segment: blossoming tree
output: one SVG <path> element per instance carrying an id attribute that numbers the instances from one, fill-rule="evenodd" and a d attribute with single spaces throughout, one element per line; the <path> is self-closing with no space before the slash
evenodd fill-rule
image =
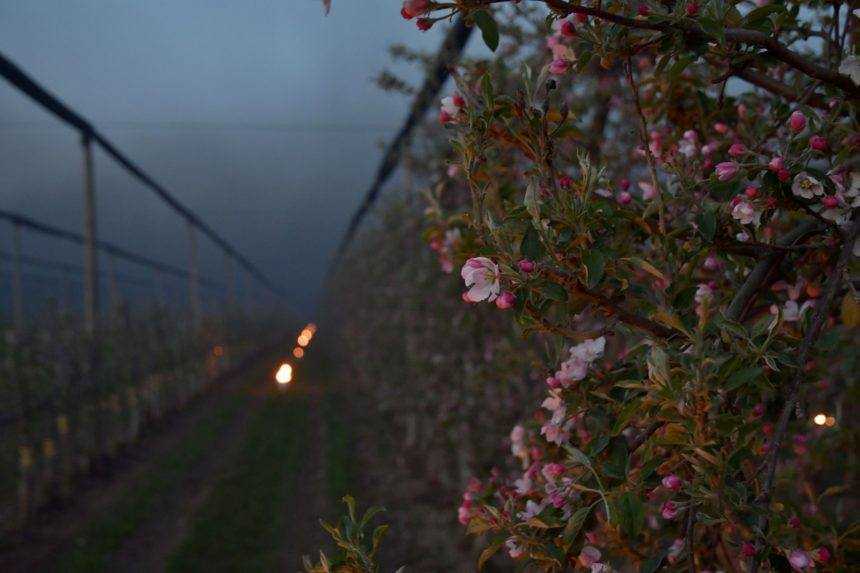
<path id="1" fill-rule="evenodd" d="M 478 26 L 487 45 L 507 57 L 457 69 L 456 92 L 443 100 L 439 120 L 448 127 L 455 157 L 448 175 L 464 182 L 470 198 L 462 214 L 431 208 L 429 239 L 445 268 L 461 261 L 465 304 L 489 302 L 509 314 L 523 334 L 541 337 L 550 344 L 545 399 L 533 416 L 511 430 L 511 449 L 522 471 L 471 481 L 458 514 L 470 533 L 486 536 L 480 564 L 500 550 L 549 572 L 576 565 L 596 571 L 675 568 L 728 570 L 846 568 L 857 545 L 849 483 L 856 470 L 852 454 L 857 440 L 848 425 L 854 413 L 858 303 L 851 272 L 856 269 L 860 181 L 856 116 L 860 77 L 854 49 L 859 14 L 844 2 L 616 1 L 406 0 L 401 13 L 424 31 L 458 16 Z M 523 47 L 540 45 L 524 57 Z"/>

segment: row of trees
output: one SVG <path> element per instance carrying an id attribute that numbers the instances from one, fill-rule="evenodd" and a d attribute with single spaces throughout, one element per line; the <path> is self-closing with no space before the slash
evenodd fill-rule
<path id="1" fill-rule="evenodd" d="M 860 197 L 857 122 L 860 70 L 855 51 L 858 15 L 849 2 L 683 1 L 676 2 L 459 0 L 454 2 L 406 1 L 401 13 L 424 30 L 461 17 L 477 26 L 496 57 L 465 62 L 455 72 L 456 88 L 439 108 L 446 135 L 432 129 L 416 147 L 416 170 L 430 190 L 422 233 L 445 273 L 459 268 L 465 289 L 452 309 L 450 288 L 406 278 L 392 296 L 415 305 L 428 304 L 445 327 L 433 329 L 429 320 L 415 325 L 413 348 L 437 350 L 439 364 L 454 361 L 461 380 L 478 380 L 465 362 L 469 347 L 444 347 L 445 335 L 457 341 L 464 324 L 479 324 L 468 334 L 474 348 L 504 347 L 485 362 L 482 379 L 492 390 L 470 389 L 457 396 L 471 400 L 482 441 L 458 431 L 448 447 L 475 452 L 470 468 L 499 467 L 469 480 L 457 517 L 482 544 L 479 565 L 498 552 L 542 570 L 557 571 L 576 566 L 598 571 L 673 568 L 693 570 L 848 569 L 858 544 L 851 485 L 856 475 L 856 345 L 860 308 L 855 287 Z M 422 390 L 434 371 L 407 370 L 396 382 L 384 362 L 372 384 L 401 384 L 399 407 L 418 413 L 422 405 L 445 404 Z M 489 402 L 500 380 L 541 378 L 543 398 L 524 392 L 502 406 Z M 508 462 L 496 456 L 496 420 L 520 417 L 510 433 Z M 408 242 L 399 241 L 400 256 L 409 259 Z M 519 343 L 498 320 L 514 324 Z"/>

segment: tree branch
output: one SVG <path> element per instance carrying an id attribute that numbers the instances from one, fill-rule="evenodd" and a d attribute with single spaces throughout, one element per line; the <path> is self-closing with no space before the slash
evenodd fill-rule
<path id="1" fill-rule="evenodd" d="M 826 321 L 847 267 L 852 257 L 854 244 L 860 234 L 860 217 L 857 216 L 845 238 L 840 255 L 829 275 L 824 294 L 817 304 L 809 327 L 805 334 L 798 352 L 798 363 L 789 390 L 788 396 L 779 417 L 772 440 L 769 445 L 765 467 L 765 476 L 761 494 L 756 501 L 759 506 L 765 507 L 769 504 L 774 483 L 776 466 L 780 447 L 787 431 L 792 412 L 798 402 L 803 381 L 806 377 L 804 367 Z M 764 546 L 769 520 L 768 514 L 764 513 L 759 519 L 759 550 Z M 756 573 L 761 562 L 756 556 L 751 569 L 751 573 Z"/>

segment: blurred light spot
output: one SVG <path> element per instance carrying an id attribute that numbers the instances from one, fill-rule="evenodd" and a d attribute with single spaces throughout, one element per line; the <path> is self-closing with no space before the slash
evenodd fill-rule
<path id="1" fill-rule="evenodd" d="M 813 421 L 815 424 L 821 426 L 826 424 L 827 422 L 827 417 L 825 414 L 821 413 L 814 416 Z"/>
<path id="2" fill-rule="evenodd" d="M 304 356 L 304 352 L 303 348 L 299 347 L 295 347 L 293 350 L 293 356 L 297 358 L 301 358 Z"/>
<path id="3" fill-rule="evenodd" d="M 213 348 L 213 354 L 216 356 L 222 356 L 224 351 L 223 347 L 219 345 Z"/>
<path id="4" fill-rule="evenodd" d="M 287 363 L 283 363 L 279 368 L 276 373 L 275 378 L 278 384 L 284 385 L 289 383 L 292 379 L 292 374 L 293 370 L 291 365 Z"/>
<path id="5" fill-rule="evenodd" d="M 827 416 L 825 423 L 826 426 L 831 427 L 835 425 L 836 421 L 835 417 L 831 416 Z"/>

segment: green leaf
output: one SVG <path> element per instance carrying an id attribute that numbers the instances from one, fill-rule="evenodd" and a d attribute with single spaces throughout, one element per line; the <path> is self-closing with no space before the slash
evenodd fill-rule
<path id="1" fill-rule="evenodd" d="M 664 558 L 664 554 L 660 554 L 650 558 L 643 562 L 640 569 L 640 573 L 655 573 L 659 569 L 662 562 Z"/>
<path id="2" fill-rule="evenodd" d="M 477 24 L 481 31 L 484 42 L 491 51 L 495 51 L 497 49 L 499 42 L 499 33 L 497 25 L 492 16 L 486 10 L 479 10 L 474 15 L 475 23 Z"/>
<path id="3" fill-rule="evenodd" d="M 542 294 L 548 298 L 560 302 L 565 302 L 567 299 L 567 292 L 562 286 L 555 283 L 547 283 L 541 290 Z"/>
<path id="4" fill-rule="evenodd" d="M 478 560 L 477 565 L 477 570 L 480 571 L 488 560 L 500 549 L 503 544 L 503 541 L 498 541 L 493 543 L 484 549 L 481 553 Z"/>
<path id="5" fill-rule="evenodd" d="M 734 373 L 727 379 L 726 391 L 734 390 L 759 377 L 762 373 L 762 368 L 757 366 L 746 368 Z"/>
<path id="6" fill-rule="evenodd" d="M 704 238 L 709 242 L 713 242 L 716 232 L 717 223 L 716 219 L 716 215 L 713 207 L 709 205 L 700 213 L 697 219 L 698 227 Z"/>
<path id="7" fill-rule="evenodd" d="M 644 524 L 645 514 L 644 506 L 641 500 L 632 492 L 627 492 L 618 500 L 618 517 L 621 528 L 625 535 L 631 539 L 635 539 L 639 534 Z"/>
<path id="8" fill-rule="evenodd" d="M 533 261 L 540 259 L 544 252 L 544 248 L 539 235 L 538 231 L 531 226 L 529 226 L 524 235 L 520 247 L 520 251 L 522 256 Z"/>
<path id="9" fill-rule="evenodd" d="M 567 523 L 563 531 L 563 538 L 566 543 L 570 544 L 575 540 L 581 529 L 583 524 L 590 514 L 592 508 L 587 506 L 577 509 Z"/>
<path id="10" fill-rule="evenodd" d="M 587 284 L 591 288 L 593 288 L 599 284 L 604 275 L 605 263 L 605 259 L 602 253 L 598 250 L 592 249 L 585 254 L 582 259 L 586 267 L 588 276 Z"/>
<path id="11" fill-rule="evenodd" d="M 563 446 L 570 456 L 571 460 L 587 467 L 591 467 L 591 462 L 587 455 L 580 450 L 568 444 L 566 444 Z"/>

